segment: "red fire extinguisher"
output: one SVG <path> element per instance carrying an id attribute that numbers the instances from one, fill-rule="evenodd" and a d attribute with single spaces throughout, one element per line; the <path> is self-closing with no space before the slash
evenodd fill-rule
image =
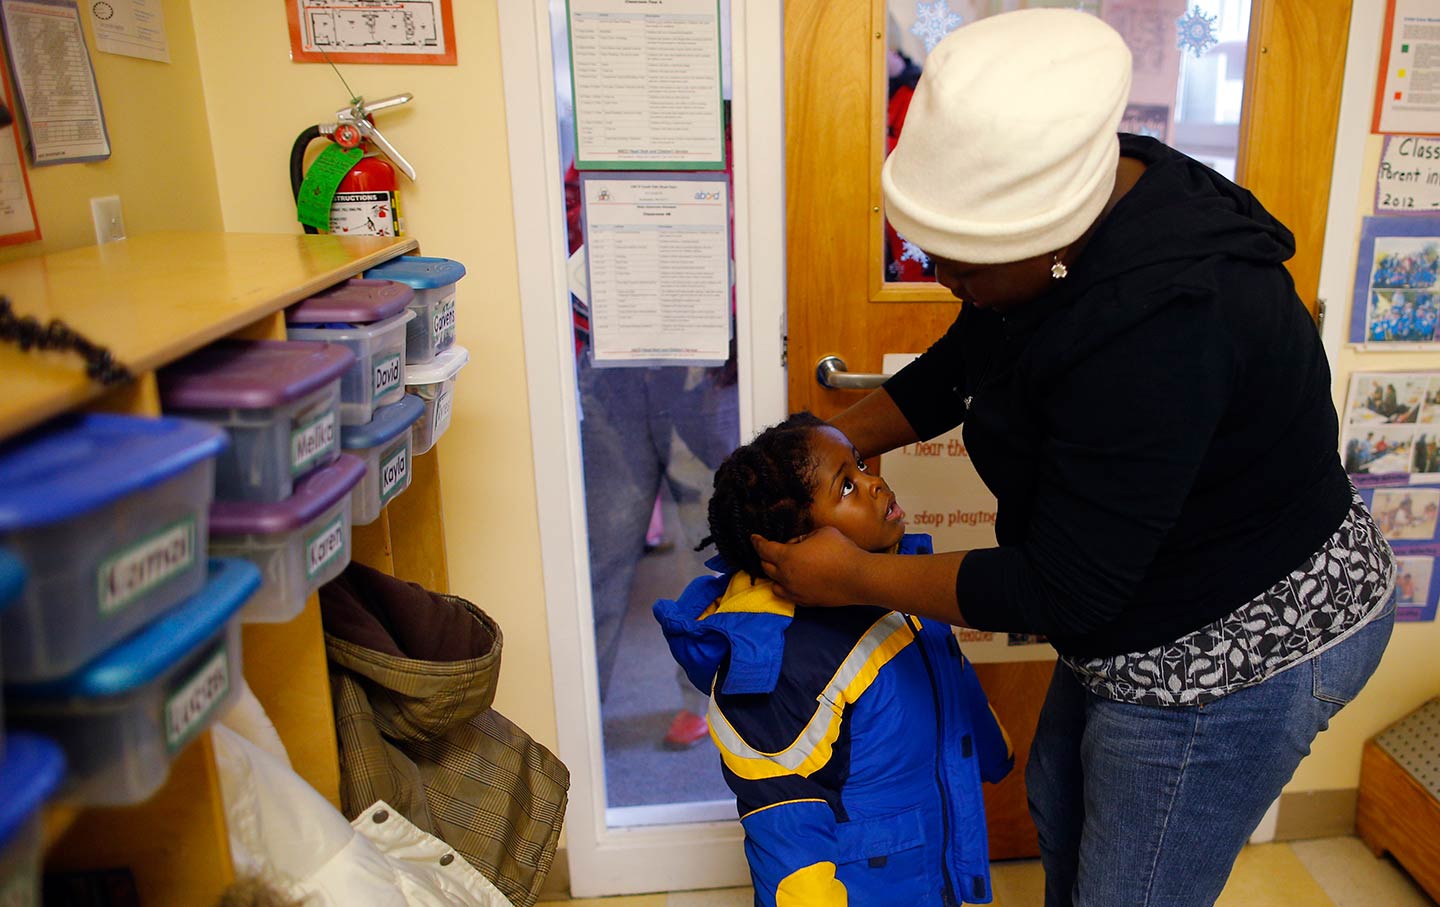
<path id="1" fill-rule="evenodd" d="M 291 186 L 306 233 L 326 232 L 354 235 L 403 235 L 396 167 L 412 181 L 417 178 L 413 167 L 374 126 L 372 113 L 409 102 L 413 96 L 408 93 L 367 103 L 357 96 L 349 107 L 337 111 L 335 123 L 314 125 L 301 132 L 292 147 L 290 163 Z M 333 140 L 336 151 L 327 148 L 321 156 L 329 156 L 322 167 L 318 158 L 310 174 L 304 174 L 304 159 L 311 141 L 326 135 Z M 307 202 L 325 203 L 328 198 L 328 210 L 307 207 Z M 335 183 L 335 176 L 345 167 L 343 176 Z M 361 152 L 356 160 L 355 148 Z"/>

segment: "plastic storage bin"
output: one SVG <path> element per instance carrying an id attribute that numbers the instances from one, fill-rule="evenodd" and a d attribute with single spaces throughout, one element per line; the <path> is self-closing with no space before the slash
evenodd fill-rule
<path id="1" fill-rule="evenodd" d="M 273 502 L 290 497 L 296 479 L 333 461 L 339 454 L 338 407 L 341 377 L 354 362 L 354 353 L 340 344 L 280 341 L 220 341 L 159 372 L 162 407 L 226 428 L 232 445 L 216 462 L 216 499 Z"/>
<path id="2" fill-rule="evenodd" d="M 7 686 L 6 697 L 16 724 L 54 739 L 64 749 L 69 769 L 66 795 L 85 805 L 120 805 L 144 801 L 164 783 L 174 756 L 221 714 L 241 688 L 242 676 L 240 623 L 234 616 L 260 583 L 259 570 L 245 561 L 210 559 L 206 584 L 191 598 L 69 677 L 43 684 Z"/>
<path id="3" fill-rule="evenodd" d="M 452 346 L 455 340 L 455 314 L 456 284 L 466 273 L 464 265 L 449 259 L 419 256 L 405 256 L 394 259 L 365 272 L 364 277 L 390 280 L 409 286 L 416 293 L 411 305 L 417 316 L 407 327 L 406 363 L 425 363 Z"/>
<path id="4" fill-rule="evenodd" d="M 369 422 L 376 408 L 397 402 L 404 394 L 404 372 L 406 349 L 406 324 L 416 319 L 415 312 L 407 308 L 414 297 L 414 291 L 402 284 L 381 280 L 352 279 L 291 307 L 286 313 L 287 335 L 290 340 L 340 343 L 355 353 L 356 361 L 342 376 L 339 411 L 341 425 L 357 425 Z"/>
<path id="5" fill-rule="evenodd" d="M 425 413 L 425 403 L 417 396 L 406 393 L 398 403 L 377 409 L 374 418 L 364 425 L 343 427 L 341 444 L 344 450 L 362 459 L 367 467 L 364 476 L 351 493 L 353 525 L 366 525 L 377 519 L 387 503 L 408 488 L 411 478 L 410 464 L 412 441 L 411 426 Z"/>
<path id="6" fill-rule="evenodd" d="M 429 451 L 448 427 L 451 417 L 455 379 L 461 369 L 468 361 L 468 350 L 456 344 L 428 363 L 407 367 L 407 390 L 424 401 L 425 413 L 415 424 L 413 430 L 413 455 L 418 456 Z"/>
<path id="7" fill-rule="evenodd" d="M 24 579 L 24 569 L 18 560 L 0 549 L 0 612 L 2 612 L 17 599 L 23 587 Z M 0 755 L 3 755 L 4 738 L 3 709 L 0 709 Z M 0 676 L 3 676 L 3 663 L 0 663 Z M 0 894 L 4 891 L 3 882 L 0 882 Z M 7 903 L 0 896 L 0 905 Z M 0 786 L 0 790 L 6 789 Z"/>
<path id="8" fill-rule="evenodd" d="M 2 657 L 6 681 L 35 682 L 65 676 L 195 592 L 204 583 L 208 509 L 212 497 L 216 457 L 226 445 L 225 435 L 213 426 L 177 419 L 96 414 L 66 417 L 0 446 L 0 545 L 23 563 L 28 579 L 16 605 L 0 616 Z"/>
<path id="9" fill-rule="evenodd" d="M 262 584 L 242 613 L 244 622 L 284 622 L 302 612 L 310 592 L 339 574 L 349 562 L 351 551 L 351 492 L 366 471 L 364 461 L 347 453 L 333 463 L 297 482 L 293 496 L 280 503 L 216 502 L 211 511 L 211 555 L 245 558 L 256 565 L 263 575 Z"/>
<path id="10" fill-rule="evenodd" d="M 40 903 L 40 876 L 43 817 L 42 807 L 58 787 L 64 775 L 64 756 L 59 747 L 51 741 L 29 734 L 15 734 L 0 764 L 0 790 L 6 794 L 0 800 L 0 905 L 11 907 L 37 907 Z"/>

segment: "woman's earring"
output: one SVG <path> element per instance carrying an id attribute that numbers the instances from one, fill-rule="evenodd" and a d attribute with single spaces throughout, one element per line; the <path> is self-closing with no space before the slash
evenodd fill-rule
<path id="1" fill-rule="evenodd" d="M 1056 280 L 1063 279 L 1068 276 L 1068 268 L 1060 259 L 1060 253 L 1056 252 L 1053 257 L 1052 264 L 1050 271 L 1052 278 Z"/>

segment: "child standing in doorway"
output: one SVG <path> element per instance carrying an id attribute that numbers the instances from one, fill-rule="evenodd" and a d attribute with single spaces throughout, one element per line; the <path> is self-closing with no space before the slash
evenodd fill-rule
<path id="1" fill-rule="evenodd" d="M 949 627 L 862 603 L 842 608 L 798 607 L 776 596 L 749 538 L 754 534 L 782 542 L 831 526 L 868 551 L 931 552 L 929 536 L 905 534 L 904 513 L 884 480 L 871 472 L 845 435 L 807 412 L 771 427 L 730 455 L 716 472 L 709 510 L 710 537 L 720 554 L 706 565 L 719 572 L 693 580 L 676 601 L 660 600 L 654 609 L 673 654 L 695 686 L 709 696 L 709 732 L 721 755 L 723 775 L 736 797 L 758 906 L 783 907 L 989 903 L 991 897 L 981 780 L 999 781 L 1013 766 L 1013 753 Z"/>

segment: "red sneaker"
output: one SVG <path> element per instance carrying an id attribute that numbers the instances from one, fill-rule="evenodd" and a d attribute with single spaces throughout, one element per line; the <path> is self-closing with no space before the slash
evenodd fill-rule
<path id="1" fill-rule="evenodd" d="M 678 750 L 687 749 L 708 736 L 709 730 L 706 718 L 683 708 L 675 716 L 663 740 L 663 744 L 667 749 Z"/>

